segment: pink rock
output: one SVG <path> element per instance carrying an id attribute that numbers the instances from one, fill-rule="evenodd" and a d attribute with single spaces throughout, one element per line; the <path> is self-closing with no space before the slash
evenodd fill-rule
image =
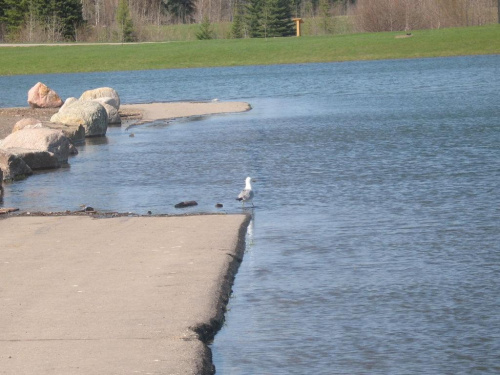
<path id="1" fill-rule="evenodd" d="M 29 90 L 28 95 L 28 104 L 33 108 L 57 108 L 63 106 L 63 101 L 56 92 L 49 88 L 44 84 L 39 82 Z"/>

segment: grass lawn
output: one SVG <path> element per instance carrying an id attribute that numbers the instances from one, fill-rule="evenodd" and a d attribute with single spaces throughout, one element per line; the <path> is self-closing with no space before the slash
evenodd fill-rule
<path id="1" fill-rule="evenodd" d="M 429 57 L 486 54 L 500 54 L 500 24 L 476 27 L 413 31 L 412 36 L 407 38 L 396 38 L 405 34 L 401 32 L 367 33 L 326 36 L 315 36 L 263 39 L 225 39 L 198 41 L 113 45 L 93 45 L 77 44 L 69 46 L 6 47 L 0 49 L 0 75 L 8 75 L 77 72 L 112 71 L 224 66 L 301 63 Z"/>

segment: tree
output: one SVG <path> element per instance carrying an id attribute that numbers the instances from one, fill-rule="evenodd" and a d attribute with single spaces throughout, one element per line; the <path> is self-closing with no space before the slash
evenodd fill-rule
<path id="1" fill-rule="evenodd" d="M 76 36 L 76 29 L 84 24 L 82 9 L 82 5 L 80 0 L 23 0 L 24 4 L 22 22 L 24 23 L 27 17 L 30 24 L 35 22 L 41 25 L 47 31 L 51 30 L 55 33 L 55 28 L 66 40 L 75 40 Z"/>
<path id="2" fill-rule="evenodd" d="M 168 12 L 174 15 L 179 19 L 180 19 L 182 23 L 187 23 L 192 21 L 192 16 L 196 8 L 195 4 L 195 0 L 161 0 L 163 1 Z"/>
<path id="3" fill-rule="evenodd" d="M 268 15 L 267 24 L 267 36 L 272 37 L 281 37 L 294 35 L 294 24 L 291 18 L 291 13 L 290 4 L 289 0 L 267 0 Z"/>
<path id="4" fill-rule="evenodd" d="M 208 16 L 206 15 L 205 15 L 201 24 L 200 23 L 200 28 L 199 30 L 196 34 L 197 39 L 200 40 L 206 40 L 213 39 L 214 33 Z"/>
<path id="5" fill-rule="evenodd" d="M 235 39 L 242 38 L 243 36 L 243 30 L 242 15 L 240 10 L 240 6 L 237 2 L 235 5 L 233 21 L 231 31 L 231 38 Z"/>
<path id="6" fill-rule="evenodd" d="M 324 33 L 327 34 L 331 32 L 332 28 L 330 13 L 330 5 L 329 0 L 320 0 L 319 3 L 321 19 L 322 19 L 321 25 Z"/>
<path id="7" fill-rule="evenodd" d="M 120 29 L 120 40 L 123 42 L 131 42 L 134 40 L 133 35 L 133 23 L 131 18 L 128 4 L 128 0 L 120 0 L 118 6 L 116 16 L 116 20 Z"/>
<path id="8" fill-rule="evenodd" d="M 28 2 L 25 0 L 4 0 L 4 8 L 3 12 L 4 14 L 3 18 L 7 29 L 8 34 L 14 34 L 21 30 L 24 20 L 24 16 L 28 9 Z"/>
<path id="9" fill-rule="evenodd" d="M 262 37 L 263 35 L 261 25 L 262 20 L 263 16 L 262 14 L 263 8 L 262 0 L 249 0 L 246 6 L 246 14 L 245 21 L 247 26 L 249 37 L 253 38 L 256 37 Z"/>
<path id="10" fill-rule="evenodd" d="M 5 12 L 6 5 L 4 0 L 0 0 L 0 41 L 3 41 L 3 39 L 5 32 L 6 25 Z"/>

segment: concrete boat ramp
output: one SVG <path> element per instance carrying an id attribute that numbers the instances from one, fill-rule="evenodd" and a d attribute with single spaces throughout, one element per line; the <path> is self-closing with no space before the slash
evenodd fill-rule
<path id="1" fill-rule="evenodd" d="M 201 215 L 197 216 L 92 218 L 87 216 L 22 216 L 0 218 L 0 374 L 197 374 L 213 374 L 210 350 L 205 343 L 221 325 L 232 283 L 244 250 L 244 238 L 249 217 L 244 215 Z"/>

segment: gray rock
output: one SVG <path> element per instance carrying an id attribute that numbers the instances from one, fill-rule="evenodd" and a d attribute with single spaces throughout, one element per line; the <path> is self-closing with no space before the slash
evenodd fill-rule
<path id="1" fill-rule="evenodd" d="M 76 125 L 68 125 L 60 123 L 42 122 L 42 126 L 50 129 L 62 131 L 65 136 L 72 142 L 77 144 L 82 143 L 85 139 L 85 127 L 82 125 L 74 126 Z"/>
<path id="2" fill-rule="evenodd" d="M 102 88 L 97 88 L 92 90 L 88 90 L 83 93 L 80 97 L 79 99 L 82 100 L 90 100 L 98 98 L 103 98 L 110 97 L 114 99 L 115 99 L 117 105 L 117 109 L 119 109 L 120 103 L 120 98 L 117 92 L 113 89 L 109 87 L 100 87 Z"/>
<path id="3" fill-rule="evenodd" d="M 18 121 L 14 126 L 11 132 L 15 132 L 22 129 L 27 128 L 40 128 L 43 126 L 41 121 L 37 119 L 28 117 L 29 118 L 24 118 Z"/>
<path id="4" fill-rule="evenodd" d="M 6 150 L 0 148 L 0 168 L 3 173 L 3 181 L 8 181 L 17 180 L 25 178 L 33 173 L 31 168 L 25 163 L 23 159 L 18 156 L 13 154 Z"/>
<path id="5" fill-rule="evenodd" d="M 198 204 L 196 201 L 184 201 L 179 203 L 174 206 L 176 208 L 183 208 L 187 207 L 199 205 Z"/>
<path id="6" fill-rule="evenodd" d="M 121 119 L 118 110 L 114 107 L 113 106 L 106 103 L 100 103 L 105 109 L 107 113 L 108 117 L 108 123 L 111 124 L 121 124 Z"/>
<path id="7" fill-rule="evenodd" d="M 92 99 L 92 101 L 95 101 L 101 104 L 107 104 L 113 107 L 117 110 L 119 110 L 120 104 L 119 100 L 116 99 L 118 98 L 112 97 L 100 97 Z"/>
<path id="8" fill-rule="evenodd" d="M 49 169 L 53 169 L 61 167 L 61 163 L 55 155 L 56 154 L 46 151 L 42 150 L 19 148 L 8 148 L 7 151 L 21 158 L 32 170 Z"/>
<path id="9" fill-rule="evenodd" d="M 45 151 L 54 155 L 60 163 L 65 163 L 68 159 L 70 142 L 68 138 L 64 135 L 62 131 L 45 128 L 39 128 L 35 129 L 23 129 L 13 133 L 8 136 L 0 143 L 0 147 L 7 150 L 12 149 L 20 149 L 41 151 Z M 46 168 L 53 168 L 52 163 Z"/>
<path id="10" fill-rule="evenodd" d="M 61 109 L 51 117 L 50 121 L 56 123 L 58 122 L 66 125 L 75 126 L 83 126 L 85 130 L 85 137 L 102 136 L 106 134 L 108 123 L 108 116 L 105 108 L 100 104 L 96 102 L 79 100 Z"/>
<path id="11" fill-rule="evenodd" d="M 67 125 L 60 123 L 54 123 L 45 121 L 41 121 L 37 119 L 33 118 L 26 118 L 18 121 L 14 126 L 12 132 L 18 131 L 22 129 L 27 129 L 46 128 L 51 129 L 58 130 L 62 131 L 64 135 L 68 138 L 74 143 L 80 143 L 84 141 L 85 137 L 85 129 L 82 125 L 76 126 L 71 125 Z"/>
<path id="12" fill-rule="evenodd" d="M 62 110 L 70 105 L 75 102 L 79 100 L 78 99 L 74 97 L 70 97 L 66 99 L 64 103 L 60 109 L 61 110 Z"/>

